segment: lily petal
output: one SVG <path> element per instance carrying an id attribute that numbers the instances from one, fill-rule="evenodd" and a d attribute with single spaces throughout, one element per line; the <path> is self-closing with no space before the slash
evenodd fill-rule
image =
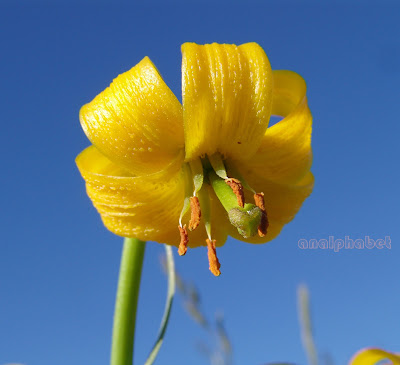
<path id="1" fill-rule="evenodd" d="M 122 169 L 107 158 L 94 146 L 90 146 L 80 153 L 76 159 L 77 165 L 86 183 L 87 192 L 94 205 L 100 214 L 104 224 L 111 232 L 124 237 L 135 237 L 145 241 L 153 241 L 179 246 L 179 232 L 177 228 L 180 212 L 183 205 L 185 179 L 181 156 L 176 157 L 174 161 L 165 169 L 154 174 L 139 176 L 133 176 L 126 170 Z M 204 227 L 198 227 L 195 231 L 190 233 L 189 247 L 205 245 L 206 233 Z M 218 244 L 224 244 L 227 235 L 217 225 L 213 233 L 219 240 Z"/>
<path id="2" fill-rule="evenodd" d="M 289 223 L 294 217 L 307 197 L 311 194 L 314 184 L 314 178 L 311 172 L 306 175 L 300 181 L 293 185 L 287 185 L 279 184 L 266 180 L 260 180 L 257 176 L 255 181 L 254 177 L 247 175 L 248 180 L 247 180 L 256 191 L 262 191 L 264 194 L 265 203 L 268 216 L 270 219 L 285 224 Z"/>
<path id="3" fill-rule="evenodd" d="M 182 112 L 181 105 L 175 96 L 165 83 L 150 59 L 147 57 L 130 70 L 118 76 L 108 88 L 101 93 L 91 102 L 83 106 L 80 111 L 80 119 L 83 129 L 90 140 L 105 156 L 118 165 L 137 175 L 147 174 L 159 171 L 168 165 L 178 155 L 184 144 Z"/>
<path id="4" fill-rule="evenodd" d="M 384 360 L 390 360 L 392 365 L 400 365 L 400 356 L 380 349 L 374 348 L 370 348 L 368 349 L 364 349 L 360 351 L 350 360 L 349 365 L 374 365 Z"/>
<path id="5" fill-rule="evenodd" d="M 239 47 L 235 45 L 217 44 L 199 45 L 192 43 L 185 43 L 182 47 L 182 73 L 183 107 L 186 161 L 205 154 L 211 155 L 217 151 L 224 156 L 239 160 L 248 159 L 257 151 L 268 125 L 272 102 L 272 73 L 268 59 L 261 47 L 255 43 L 244 44 Z"/>
<path id="6" fill-rule="evenodd" d="M 99 212 L 106 227 L 115 234 L 125 237 L 135 237 L 145 241 L 149 240 L 169 243 L 176 238 L 179 244 L 179 238 L 174 235 L 184 197 L 184 177 L 180 168 L 180 163 L 175 160 L 167 169 L 155 174 L 136 177 L 131 176 L 127 171 L 120 168 L 106 157 L 95 147 L 90 146 L 79 154 L 76 160 L 77 165 L 86 183 L 87 192 L 94 205 Z"/>
<path id="7" fill-rule="evenodd" d="M 312 123 L 312 116 L 307 104 L 306 93 L 306 86 L 305 82 L 300 75 L 290 71 L 279 70 L 273 72 L 274 84 L 273 97 L 272 114 L 285 117 L 280 122 L 267 129 L 257 153 L 250 160 L 246 161 L 247 168 L 255 170 L 261 175 L 268 179 L 279 183 L 290 184 L 297 182 L 307 174 L 310 169 L 312 162 L 311 137 Z"/>

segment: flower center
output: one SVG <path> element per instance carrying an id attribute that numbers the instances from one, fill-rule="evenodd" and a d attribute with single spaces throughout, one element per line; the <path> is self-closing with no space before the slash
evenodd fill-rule
<path id="1" fill-rule="evenodd" d="M 191 215 L 189 223 L 189 230 L 194 231 L 203 220 L 208 238 L 206 239 L 210 269 L 215 276 L 220 276 L 220 264 L 216 254 L 216 240 L 212 238 L 211 231 L 210 190 L 212 189 L 227 213 L 230 222 L 245 239 L 258 234 L 261 238 L 267 234 L 268 222 L 264 201 L 264 194 L 255 192 L 244 179 L 234 165 L 229 164 L 227 174 L 226 163 L 219 153 L 194 160 L 184 165 L 184 172 L 186 180 L 185 187 L 185 198 L 179 221 L 179 228 L 181 239 L 178 251 L 179 255 L 186 255 L 189 239 L 189 235 L 186 225 L 182 225 L 182 220 L 190 207 Z M 254 204 L 245 202 L 244 188 L 254 194 Z"/>

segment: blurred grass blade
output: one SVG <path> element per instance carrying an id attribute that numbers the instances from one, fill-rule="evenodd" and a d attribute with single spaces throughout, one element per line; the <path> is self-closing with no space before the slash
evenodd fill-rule
<path id="1" fill-rule="evenodd" d="M 172 249 L 169 245 L 164 245 L 166 252 L 166 268 L 168 279 L 168 286 L 166 302 L 163 316 L 158 334 L 157 339 L 144 365 L 152 365 L 154 362 L 161 347 L 167 327 L 172 307 L 173 300 L 175 292 L 175 271 L 173 255 Z"/>
<path id="2" fill-rule="evenodd" d="M 228 358 L 232 358 L 232 345 L 229 339 L 227 332 L 225 328 L 224 321 L 223 313 L 221 312 L 220 312 L 216 314 L 215 327 L 216 325 L 216 331 L 220 341 L 221 347 L 224 353 Z"/>
<path id="3" fill-rule="evenodd" d="M 304 349 L 306 353 L 308 360 L 309 365 L 318 365 L 318 357 L 313 337 L 312 329 L 312 325 L 310 311 L 310 306 L 309 293 L 307 287 L 304 285 L 299 285 L 298 290 L 298 308 L 299 318 L 301 330 L 301 337 Z"/>

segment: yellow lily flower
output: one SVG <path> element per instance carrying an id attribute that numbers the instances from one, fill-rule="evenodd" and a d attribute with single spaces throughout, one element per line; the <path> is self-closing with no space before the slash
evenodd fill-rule
<path id="1" fill-rule="evenodd" d="M 222 44 L 199 45 L 185 42 L 182 47 L 182 79 L 183 107 L 165 83 L 153 63 L 146 57 L 132 69 L 118 76 L 107 89 L 81 108 L 80 122 L 92 145 L 79 154 L 76 163 L 86 183 L 87 192 L 107 228 L 115 234 L 179 246 L 179 254 L 185 254 L 188 247 L 207 245 L 211 271 L 217 276 L 220 272 L 215 247 L 223 245 L 229 235 L 246 242 L 263 243 L 275 238 L 285 224 L 292 220 L 313 187 L 313 176 L 310 171 L 312 156 L 310 141 L 312 118 L 307 103 L 305 81 L 297 74 L 290 71 L 272 71 L 267 56 L 257 43 L 249 43 L 238 46 Z M 268 124 L 271 114 L 285 117 L 268 129 Z"/>
<path id="2" fill-rule="evenodd" d="M 390 361 L 384 364 L 391 365 L 400 365 L 400 355 L 391 353 L 377 348 L 368 348 L 360 351 L 350 360 L 349 365 L 371 365 L 380 364 L 385 365 L 381 362 L 386 360 Z"/>

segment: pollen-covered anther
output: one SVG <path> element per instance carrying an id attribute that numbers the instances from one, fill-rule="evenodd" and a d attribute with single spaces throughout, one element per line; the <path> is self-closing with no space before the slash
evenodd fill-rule
<path id="1" fill-rule="evenodd" d="M 178 249 L 178 254 L 181 256 L 185 255 L 187 251 L 187 246 L 189 241 L 188 236 L 186 225 L 182 226 L 184 227 L 178 226 L 178 227 L 180 234 L 180 243 Z"/>
<path id="2" fill-rule="evenodd" d="M 262 193 L 258 193 L 254 194 L 254 200 L 256 205 L 262 212 L 261 220 L 258 229 L 258 234 L 260 237 L 264 237 L 267 233 L 267 229 L 269 225 L 267 214 L 265 207 L 264 198 L 264 193 L 260 192 Z"/>
<path id="3" fill-rule="evenodd" d="M 200 203 L 198 197 L 194 196 L 190 198 L 190 200 L 191 218 L 189 224 L 189 230 L 192 231 L 197 228 L 200 222 L 201 216 L 201 212 Z"/>
<path id="4" fill-rule="evenodd" d="M 220 269 L 219 271 L 221 265 L 220 264 L 216 254 L 216 240 L 214 240 L 206 239 L 206 240 L 208 251 L 209 268 L 212 273 L 216 276 L 218 276 L 221 274 Z"/>
<path id="5" fill-rule="evenodd" d="M 237 179 L 233 178 L 228 178 L 226 179 L 225 180 L 226 184 L 228 184 L 229 185 L 236 196 L 238 205 L 242 208 L 244 207 L 245 200 L 242 183 Z"/>

